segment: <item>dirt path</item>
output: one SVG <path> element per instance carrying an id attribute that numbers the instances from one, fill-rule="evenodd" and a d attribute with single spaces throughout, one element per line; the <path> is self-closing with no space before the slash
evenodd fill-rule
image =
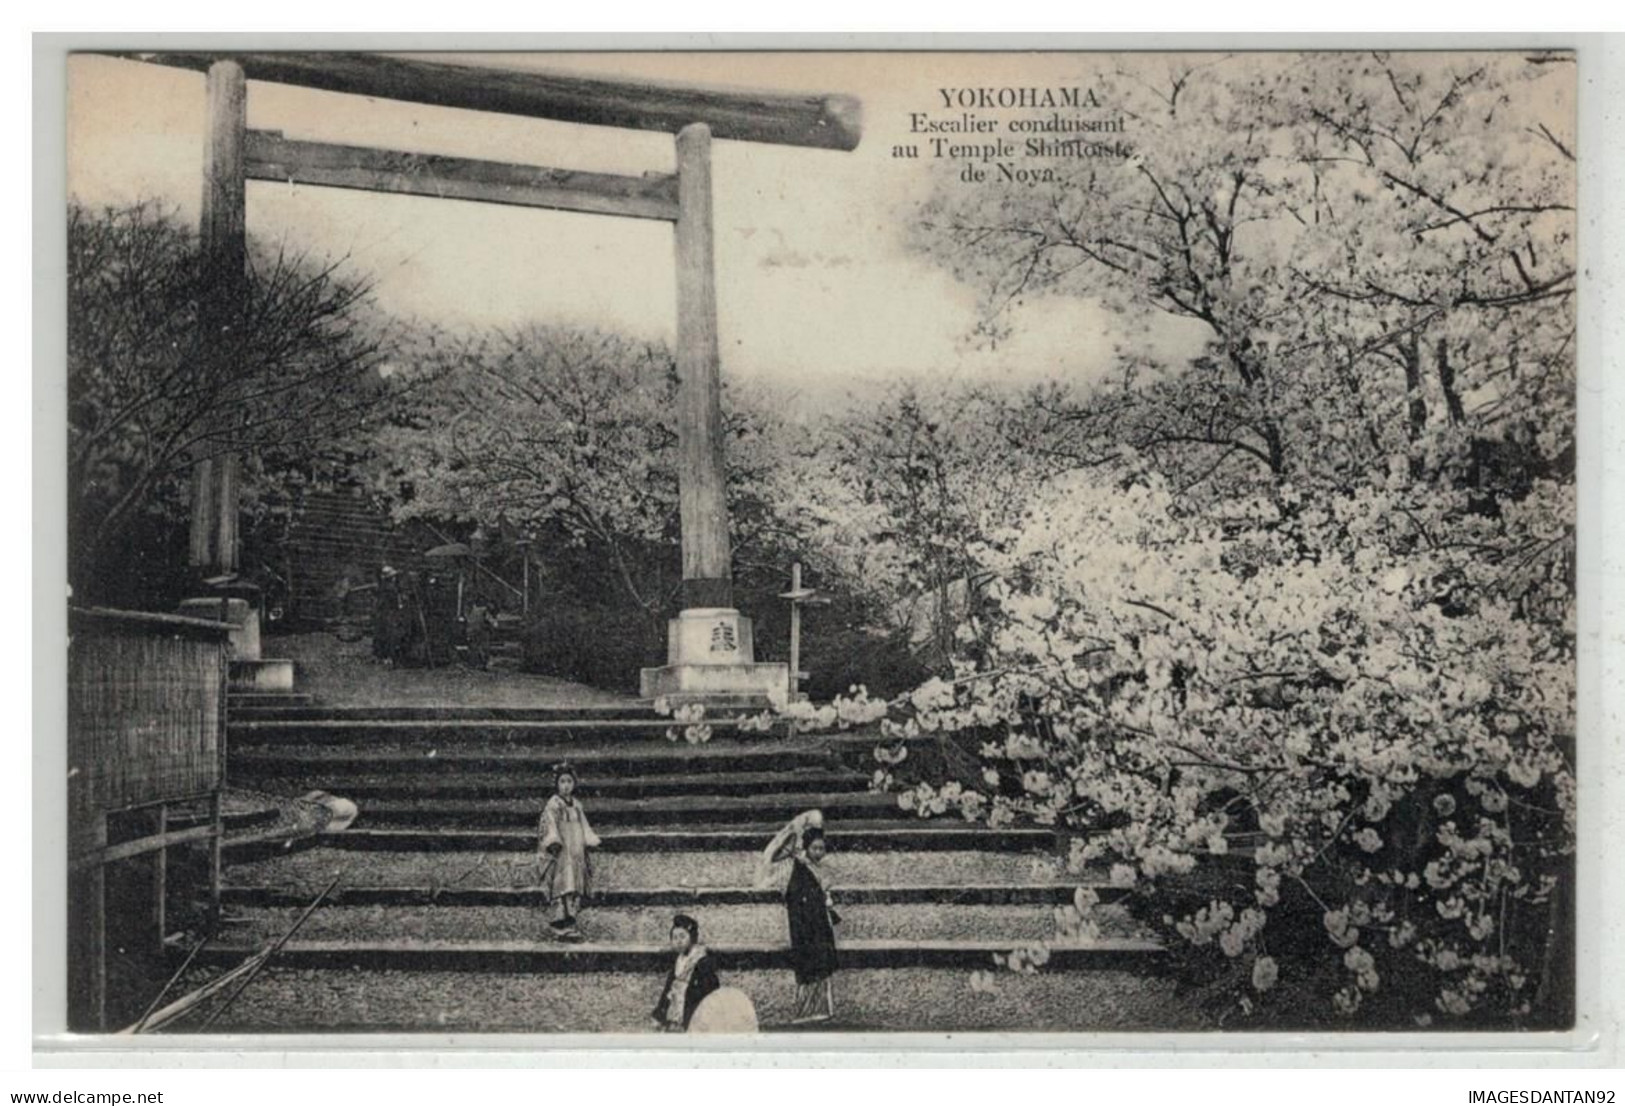
<path id="1" fill-rule="evenodd" d="M 660 974 L 591 973 L 554 975 L 271 970 L 262 975 L 214 1028 L 224 1032 L 344 1031 L 467 1032 L 652 1032 L 647 1013 L 659 996 Z M 973 991 L 968 970 L 900 969 L 836 973 L 835 987 L 839 1017 L 829 1028 L 838 1031 L 1173 1031 L 1210 1028 L 1203 1015 L 1180 996 L 1171 980 L 1118 972 L 1016 974 L 995 972 L 991 993 Z M 725 972 L 722 981 L 751 995 L 765 1029 L 787 1029 L 793 1006 L 793 978 L 788 971 Z"/>
<path id="2" fill-rule="evenodd" d="M 432 669 L 388 667 L 372 656 L 370 639 L 344 643 L 329 633 L 276 635 L 265 639 L 265 656 L 296 661 L 299 691 L 313 694 L 321 704 L 337 706 L 415 706 L 536 707 L 614 705 L 636 701 L 629 696 L 545 676 L 509 671 L 478 671 L 455 665 Z"/>

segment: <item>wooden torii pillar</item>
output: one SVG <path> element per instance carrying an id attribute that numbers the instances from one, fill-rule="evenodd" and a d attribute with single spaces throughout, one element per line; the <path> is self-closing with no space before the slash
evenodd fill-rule
<path id="1" fill-rule="evenodd" d="M 210 67 L 205 80 L 206 118 L 199 245 L 203 295 L 198 307 L 199 351 L 215 380 L 231 375 L 247 292 L 245 140 L 246 128 L 246 80 L 241 66 L 224 60 Z M 258 590 L 239 581 L 239 492 L 240 458 L 229 448 L 231 428 L 223 423 L 229 413 L 216 411 L 213 430 L 225 447 L 196 461 L 192 472 L 189 563 L 204 585 L 205 594 L 181 601 L 180 614 L 231 624 L 232 679 L 246 688 L 292 689 L 293 669 L 291 662 L 262 662 Z"/>
<path id="2" fill-rule="evenodd" d="M 673 222 L 677 277 L 678 451 L 684 610 L 669 625 L 667 666 L 642 670 L 641 687 L 645 698 L 716 702 L 758 701 L 784 692 L 786 666 L 754 663 L 751 622 L 733 607 L 729 523 L 725 495 L 711 179 L 711 143 L 714 138 L 851 151 L 861 139 L 861 104 L 850 96 L 731 91 L 435 62 L 394 55 L 349 53 L 139 53 L 124 57 L 207 72 L 209 110 L 203 241 L 206 265 L 234 268 L 213 318 L 230 320 L 231 292 L 241 279 L 247 179 L 440 197 Z M 286 139 L 282 134 L 247 130 L 245 81 L 253 79 L 386 99 L 619 128 L 675 133 L 677 173 L 627 177 Z M 235 572 L 237 499 L 234 461 L 201 462 L 194 485 L 193 562 L 224 575 Z"/>
<path id="3" fill-rule="evenodd" d="M 200 235 L 200 262 L 205 292 L 199 315 L 202 355 L 216 362 L 213 371 L 228 372 L 232 337 L 246 294 L 246 216 L 244 162 L 244 137 L 246 129 L 246 84 L 241 67 L 229 61 L 213 66 L 206 76 L 206 119 Z M 199 460 L 194 469 L 190 544 L 191 564 L 209 577 L 232 576 L 238 570 L 236 457 L 228 453 Z"/>

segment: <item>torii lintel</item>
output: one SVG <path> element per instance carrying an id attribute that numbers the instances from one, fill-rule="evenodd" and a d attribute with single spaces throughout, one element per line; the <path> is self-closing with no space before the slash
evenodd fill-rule
<path id="1" fill-rule="evenodd" d="M 692 123 L 706 123 L 714 138 L 846 151 L 856 149 L 862 133 L 862 104 L 855 96 L 709 88 L 643 81 L 616 80 L 550 71 L 453 64 L 400 55 L 345 52 L 123 52 L 112 56 L 205 72 L 218 60 L 239 63 L 248 79 L 422 104 L 600 126 L 676 133 Z"/>

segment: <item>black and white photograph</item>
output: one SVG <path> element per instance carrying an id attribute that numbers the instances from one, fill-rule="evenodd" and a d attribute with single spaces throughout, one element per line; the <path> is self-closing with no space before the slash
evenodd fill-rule
<path id="1" fill-rule="evenodd" d="M 1578 801 L 1607 751 L 1576 725 L 1580 73 L 1571 50 L 1492 49 L 468 52 L 82 49 L 66 57 L 65 228 L 66 741 L 36 735 L 35 760 L 59 767 L 66 814 L 66 1029 L 95 1038 L 637 1033 L 662 1042 L 768 1035 L 792 1049 L 846 1035 L 950 1034 L 964 1045 L 1020 1034 L 1366 1034 L 1565 1034 L 1583 1023 Z"/>

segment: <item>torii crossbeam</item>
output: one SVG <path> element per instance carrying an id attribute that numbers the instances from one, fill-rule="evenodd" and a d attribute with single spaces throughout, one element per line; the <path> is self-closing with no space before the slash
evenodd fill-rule
<path id="1" fill-rule="evenodd" d="M 642 671 L 642 695 L 681 701 L 754 702 L 787 688 L 786 666 L 754 663 L 751 623 L 733 607 L 729 523 L 725 498 L 716 307 L 710 145 L 714 138 L 850 151 L 861 138 L 861 105 L 853 97 L 714 89 L 439 62 L 380 53 L 118 53 L 124 58 L 205 72 L 208 110 L 201 246 L 214 297 L 199 314 L 207 334 L 229 326 L 241 304 L 244 278 L 247 180 L 288 182 L 666 221 L 674 225 L 676 251 L 679 478 L 684 610 L 669 624 L 668 665 Z M 298 140 L 246 127 L 246 82 L 251 79 L 409 102 L 618 128 L 675 133 L 677 173 L 630 177 Z M 191 558 L 205 577 L 230 577 L 237 569 L 237 494 L 234 461 L 200 462 L 194 481 Z M 240 659 L 258 660 L 258 623 L 233 637 Z"/>

